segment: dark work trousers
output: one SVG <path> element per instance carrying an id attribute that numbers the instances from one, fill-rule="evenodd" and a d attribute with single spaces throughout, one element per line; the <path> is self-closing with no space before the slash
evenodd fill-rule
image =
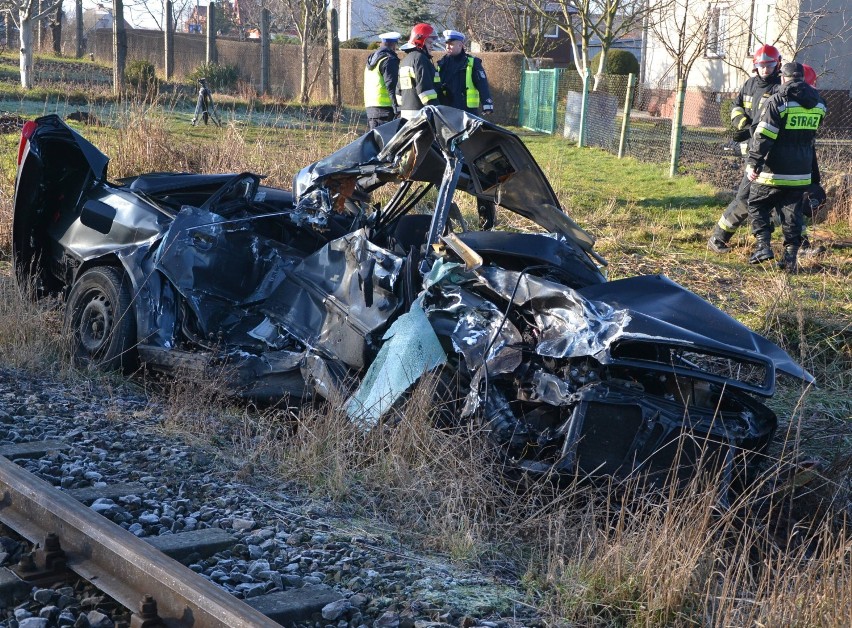
<path id="1" fill-rule="evenodd" d="M 368 107 L 366 110 L 368 119 L 369 129 L 371 130 L 394 119 L 395 115 L 392 108 L 378 107 Z"/>
<path id="2" fill-rule="evenodd" d="M 748 218 L 748 200 L 751 183 L 744 174 L 737 190 L 735 197 L 724 211 L 718 222 L 718 226 L 724 231 L 732 235 Z"/>
<path id="3" fill-rule="evenodd" d="M 802 211 L 802 198 L 804 191 L 804 187 L 794 188 L 773 187 L 751 182 L 748 200 L 748 213 L 751 224 L 752 232 L 757 239 L 769 242 L 772 231 L 772 211 L 775 210 L 780 221 L 784 238 L 783 245 L 799 247 L 802 241 L 803 220 Z"/>

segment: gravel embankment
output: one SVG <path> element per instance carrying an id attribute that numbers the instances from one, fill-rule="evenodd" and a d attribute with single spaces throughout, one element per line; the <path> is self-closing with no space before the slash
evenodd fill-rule
<path id="1" fill-rule="evenodd" d="M 92 508 L 141 538 L 209 527 L 223 528 L 240 540 L 231 550 L 189 563 L 192 569 L 242 598 L 305 587 L 328 587 L 342 598 L 323 609 L 322 616 L 298 625 L 343 627 L 514 626 L 542 624 L 523 603 L 520 591 L 485 574 L 462 570 L 433 557 L 424 556 L 399 545 L 378 525 L 352 520 L 341 506 L 305 498 L 294 487 L 259 478 L 239 482 L 217 452 L 190 445 L 161 430 L 157 402 L 127 388 L 102 390 L 89 383 L 81 387 L 0 369 L 0 440 L 1 444 L 53 439 L 65 440 L 69 447 L 44 458 L 19 463 L 52 484 L 69 489 L 133 482 L 143 485 L 138 494 L 92 503 Z M 29 600 L 12 609 L 0 610 L 0 626 L 27 628 L 55 626 L 114 626 L 108 607 L 99 607 L 97 598 L 87 587 L 66 587 L 61 590 L 33 590 Z M 0 566 L 14 563 L 21 552 L 12 538 L 0 538 Z"/>

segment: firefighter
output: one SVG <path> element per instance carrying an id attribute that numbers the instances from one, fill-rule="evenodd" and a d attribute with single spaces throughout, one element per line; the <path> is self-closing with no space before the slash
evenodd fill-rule
<path id="1" fill-rule="evenodd" d="M 484 116 L 493 113 L 493 101 L 491 97 L 487 77 L 480 59 L 467 53 L 464 46 L 465 36 L 458 31 L 446 29 L 443 33 L 446 43 L 446 54 L 438 61 L 438 69 L 441 87 L 439 98 L 442 104 L 465 110 L 479 116 L 480 105 Z"/>
<path id="2" fill-rule="evenodd" d="M 778 266 L 789 272 L 797 272 L 797 256 L 802 237 L 802 203 L 805 190 L 811 185 L 813 168 L 815 162 L 814 143 L 816 133 L 826 112 L 825 106 L 816 90 L 804 81 L 804 67 L 799 62 L 790 62 L 781 67 L 782 85 L 761 109 L 750 145 L 746 163 L 746 176 L 751 183 L 748 200 L 749 217 L 756 244 L 749 263 L 756 264 L 775 258 L 770 243 L 772 230 L 771 213 L 774 209 L 779 217 L 784 238 L 784 255 Z"/>
<path id="3" fill-rule="evenodd" d="M 400 60 L 396 52 L 398 42 L 401 37 L 399 32 L 387 32 L 378 36 L 382 43 L 380 47 L 368 57 L 364 72 L 364 100 L 370 131 L 380 125 L 393 120 L 396 115 L 395 94 L 399 71 Z"/>
<path id="4" fill-rule="evenodd" d="M 406 53 L 400 64 L 396 93 L 397 104 L 401 118 L 408 120 L 414 118 L 424 106 L 438 104 L 437 85 L 437 73 L 430 54 L 437 40 L 436 32 L 431 25 L 424 23 L 419 23 L 412 28 L 409 41 L 401 46 L 401 50 Z"/>
<path id="5" fill-rule="evenodd" d="M 731 123 L 734 130 L 733 139 L 739 143 L 741 154 L 745 157 L 748 151 L 748 144 L 757 123 L 756 118 L 761 107 L 776 91 L 781 82 L 780 76 L 781 58 L 780 52 L 773 45 L 762 45 L 753 54 L 753 71 L 755 75 L 746 81 L 735 98 L 731 112 Z M 708 248 L 717 253 L 728 253 L 731 249 L 728 243 L 736 230 L 748 217 L 747 202 L 750 184 L 747 178 L 743 176 L 735 197 L 724 211 L 708 241 Z"/>

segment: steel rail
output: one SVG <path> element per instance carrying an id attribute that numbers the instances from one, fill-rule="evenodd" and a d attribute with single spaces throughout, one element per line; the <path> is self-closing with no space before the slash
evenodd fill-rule
<path id="1" fill-rule="evenodd" d="M 59 537 L 68 567 L 123 605 L 135 612 L 146 594 L 155 599 L 159 616 L 167 626 L 177 628 L 246 628 L 281 626 L 269 618 L 99 514 L 0 455 L 0 520 L 33 543 L 43 544 L 48 533 L 54 533 Z"/>

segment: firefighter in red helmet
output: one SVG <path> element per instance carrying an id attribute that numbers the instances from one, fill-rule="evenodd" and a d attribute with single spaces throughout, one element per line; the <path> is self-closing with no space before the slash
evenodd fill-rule
<path id="1" fill-rule="evenodd" d="M 400 117 L 407 120 L 415 117 L 424 106 L 438 104 L 437 83 L 437 73 L 430 54 L 437 39 L 437 34 L 431 25 L 424 23 L 419 23 L 412 28 L 409 41 L 400 48 L 406 55 L 401 61 L 399 71 L 399 79 L 397 83 L 396 94 Z"/>
<path id="2" fill-rule="evenodd" d="M 753 134 L 756 123 L 755 119 L 761 107 L 775 92 L 780 84 L 781 55 L 777 48 L 771 45 L 762 45 L 755 51 L 752 59 L 754 76 L 745 82 L 734 99 L 731 114 L 731 124 L 734 130 L 733 139 L 740 144 L 740 151 L 744 158 L 748 151 L 748 143 Z M 735 197 L 720 217 L 708 242 L 708 249 L 718 253 L 728 253 L 731 249 L 729 242 L 736 230 L 748 217 L 747 202 L 750 184 L 747 178 L 743 176 Z"/>

